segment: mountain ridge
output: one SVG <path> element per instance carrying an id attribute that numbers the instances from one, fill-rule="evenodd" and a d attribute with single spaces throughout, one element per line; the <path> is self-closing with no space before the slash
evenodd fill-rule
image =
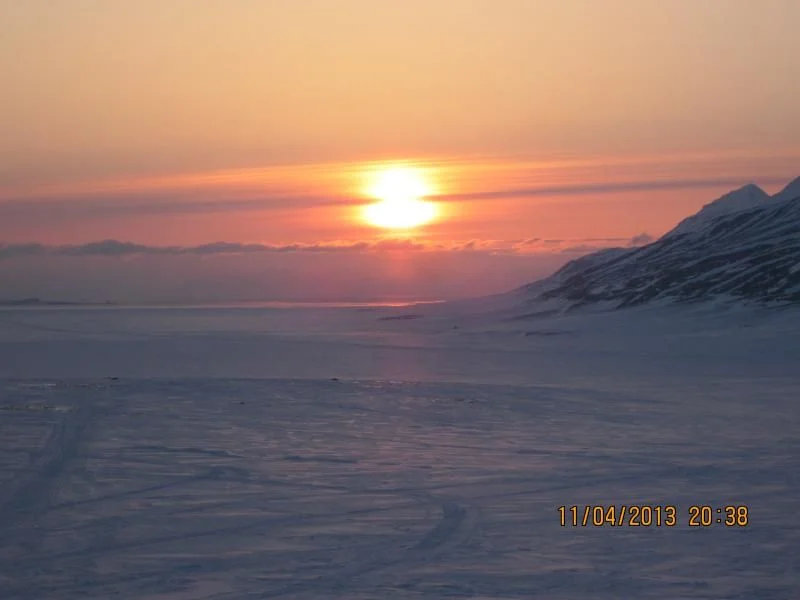
<path id="1" fill-rule="evenodd" d="M 673 229 L 664 235 L 674 235 L 696 231 L 710 220 L 722 215 L 754 208 L 758 208 L 772 198 L 766 192 L 756 185 L 751 183 L 730 192 L 705 205 L 696 213 L 684 219 Z"/>
<path id="2" fill-rule="evenodd" d="M 800 178 L 796 178 L 772 197 L 752 183 L 722 196 L 685 219 L 658 240 L 637 248 L 610 248 L 572 260 L 551 276 L 519 288 L 528 303 L 556 302 L 563 311 L 603 303 L 612 308 L 622 308 L 656 302 L 677 302 L 721 300 L 787 304 L 800 303 Z"/>

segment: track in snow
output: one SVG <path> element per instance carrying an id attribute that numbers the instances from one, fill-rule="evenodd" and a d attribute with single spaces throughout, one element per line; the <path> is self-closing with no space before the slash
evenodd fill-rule
<path id="1" fill-rule="evenodd" d="M 799 530 L 788 521 L 797 499 L 800 444 L 792 383 L 741 380 L 727 386 L 717 382 L 607 390 L 430 383 L 218 380 L 0 382 L 0 533 L 0 597 L 5 599 L 126 598 L 148 599 L 349 598 L 620 598 L 786 598 L 798 591 L 796 548 L 800 547 Z M 678 504 L 683 515 L 688 504 L 748 504 L 753 525 L 745 529 L 690 529 L 684 521 L 676 528 L 563 528 L 558 525 L 557 505 L 631 503 Z"/>

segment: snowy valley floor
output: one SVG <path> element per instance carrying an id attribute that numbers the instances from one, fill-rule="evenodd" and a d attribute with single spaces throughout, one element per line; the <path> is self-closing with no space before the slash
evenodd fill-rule
<path id="1" fill-rule="evenodd" d="M 0 599 L 128 598 L 137 599 L 362 598 L 366 599 L 459 598 L 703 598 L 787 599 L 800 596 L 800 530 L 796 511 L 800 490 L 800 386 L 797 318 L 735 316 L 742 328 L 650 317 L 623 331 L 618 317 L 526 324 L 524 330 L 412 330 L 398 321 L 376 329 L 372 312 L 347 312 L 335 328 L 328 312 L 295 327 L 296 312 L 130 312 L 5 311 L 0 320 Z M 559 505 L 675 505 L 676 526 L 560 526 Z M 749 525 L 728 527 L 715 521 L 708 527 L 689 527 L 690 505 L 749 507 Z"/>

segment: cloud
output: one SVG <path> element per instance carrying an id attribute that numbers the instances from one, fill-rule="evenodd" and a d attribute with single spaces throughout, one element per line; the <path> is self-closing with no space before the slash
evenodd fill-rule
<path id="1" fill-rule="evenodd" d="M 61 256 L 84 257 L 92 256 L 117 257 L 144 255 L 210 255 L 301 252 L 354 252 L 377 251 L 418 251 L 431 249 L 429 245 L 409 239 L 384 239 L 373 241 L 338 241 L 306 244 L 300 243 L 281 245 L 258 243 L 216 242 L 194 246 L 151 246 L 115 240 L 105 240 L 76 245 L 49 246 L 37 243 L 7 244 L 0 244 L 0 259 L 7 259 L 38 256 Z"/>
<path id="2" fill-rule="evenodd" d="M 154 190 L 134 193 L 109 191 L 99 195 L 63 195 L 0 200 L 0 220 L 27 220 L 34 224 L 49 221 L 61 222 L 71 219 L 80 220 L 130 216 L 195 214 L 208 213 L 307 209 L 330 206 L 353 207 L 366 204 L 373 201 L 363 197 L 276 192 L 248 192 L 242 196 L 216 190 L 176 189 L 168 193 L 163 190 Z M 461 202 L 533 197 L 602 195 L 638 191 L 653 191 L 735 187 L 750 182 L 740 178 L 660 179 L 610 182 L 606 183 L 524 186 L 508 189 L 482 190 L 457 194 L 441 194 L 429 197 L 435 202 Z M 785 183 L 785 178 L 758 178 L 759 183 L 766 185 Z"/>
<path id="3" fill-rule="evenodd" d="M 575 239 L 576 238 L 554 239 L 531 238 L 519 241 L 513 244 L 514 251 L 521 253 L 550 253 L 573 254 L 585 254 L 611 247 L 630 247 L 642 245 L 653 241 L 653 237 L 643 232 L 631 238 L 623 237 L 589 238 Z"/>
<path id="4" fill-rule="evenodd" d="M 61 196 L 57 198 L 0 200 L 0 216 L 4 219 L 34 219 L 38 220 L 91 219 L 114 217 L 153 215 L 173 215 L 226 212 L 256 212 L 272 210 L 302 209 L 329 206 L 356 206 L 368 203 L 367 199 L 293 195 L 256 197 L 252 198 L 222 197 L 197 199 L 183 192 L 177 192 L 168 196 L 157 194 L 124 194 L 108 197 Z"/>
<path id="5" fill-rule="evenodd" d="M 49 248 L 47 253 L 68 256 L 125 256 L 135 254 L 167 254 L 172 253 L 173 248 L 169 247 L 151 247 L 138 244 L 113 240 L 102 240 L 104 241 L 92 242 L 77 246 L 62 246 Z"/>
<path id="6" fill-rule="evenodd" d="M 4 244 L 0 244 L 0 258 L 14 258 L 43 255 L 47 253 L 50 249 L 46 246 L 36 243 L 23 243 L 19 244 L 12 244 L 8 245 Z"/>
<path id="7" fill-rule="evenodd" d="M 750 182 L 740 178 L 711 178 L 697 179 L 689 179 L 622 181 L 603 183 L 555 185 L 549 185 L 500 190 L 472 192 L 448 195 L 438 195 L 431 199 L 439 201 L 457 201 L 490 200 L 519 197 L 552 196 L 562 196 L 608 194 L 638 191 L 651 191 L 697 189 L 723 187 L 737 187 Z M 785 178 L 759 178 L 759 182 L 763 185 L 768 185 L 785 183 Z"/>
<path id="8" fill-rule="evenodd" d="M 656 240 L 654 237 L 647 233 L 644 232 L 632 237 L 629 242 L 629 246 L 640 246 L 648 244 Z"/>
<path id="9" fill-rule="evenodd" d="M 474 239 L 466 241 L 438 242 L 420 241 L 408 238 L 389 238 L 365 241 L 340 241 L 282 244 L 225 242 L 221 241 L 193 246 L 152 246 L 109 239 L 78 245 L 47 245 L 36 243 L 0 244 L 0 259 L 11 259 L 46 256 L 83 257 L 124 257 L 144 255 L 192 255 L 196 256 L 233 255 L 268 253 L 350 253 L 403 251 L 408 252 L 437 252 L 510 254 L 585 253 L 609 247 L 638 246 L 654 241 L 651 235 L 643 233 L 632 237 L 552 239 L 531 238 L 520 240 L 488 240 Z"/>

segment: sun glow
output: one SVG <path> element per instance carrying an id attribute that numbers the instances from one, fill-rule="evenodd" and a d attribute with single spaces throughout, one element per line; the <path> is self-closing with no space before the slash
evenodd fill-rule
<path id="1" fill-rule="evenodd" d="M 404 229 L 417 227 L 432 221 L 437 215 L 437 209 L 435 205 L 422 199 L 433 192 L 430 184 L 426 181 L 421 170 L 410 167 L 395 167 L 382 170 L 377 173 L 366 191 L 370 197 L 375 198 L 379 201 L 364 208 L 363 216 L 366 221 L 374 226 L 393 229 Z"/>

